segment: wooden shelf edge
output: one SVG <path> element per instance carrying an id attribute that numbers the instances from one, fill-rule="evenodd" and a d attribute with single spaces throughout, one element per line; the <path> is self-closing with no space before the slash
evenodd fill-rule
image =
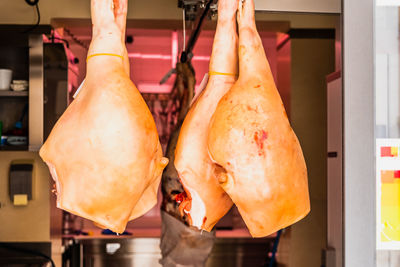
<path id="1" fill-rule="evenodd" d="M 28 91 L 18 91 L 4 90 L 0 90 L 0 97 L 27 97 L 29 95 Z"/>

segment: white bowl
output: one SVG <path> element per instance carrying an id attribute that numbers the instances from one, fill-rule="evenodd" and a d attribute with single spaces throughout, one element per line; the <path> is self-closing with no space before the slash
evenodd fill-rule
<path id="1" fill-rule="evenodd" d="M 0 90 L 9 90 L 12 78 L 12 70 L 10 69 L 0 69 Z"/>

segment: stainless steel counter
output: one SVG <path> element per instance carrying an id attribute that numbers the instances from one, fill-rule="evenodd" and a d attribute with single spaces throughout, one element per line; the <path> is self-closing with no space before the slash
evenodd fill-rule
<path id="1" fill-rule="evenodd" d="M 86 238 L 76 239 L 77 247 L 76 251 L 80 251 L 79 260 L 79 265 L 87 267 L 111 267 L 115 266 L 122 267 L 126 266 L 155 267 L 161 266 L 159 263 L 161 256 L 159 245 L 159 238 L 150 237 L 148 238 L 124 238 Z M 207 262 L 206 267 L 234 267 L 249 266 L 254 267 L 263 266 L 268 252 L 273 241 L 272 238 L 255 239 L 251 238 L 217 238 L 210 257 Z"/>

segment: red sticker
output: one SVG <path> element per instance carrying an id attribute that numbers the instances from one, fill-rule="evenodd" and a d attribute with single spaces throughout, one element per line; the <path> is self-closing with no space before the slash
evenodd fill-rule
<path id="1" fill-rule="evenodd" d="M 393 156 L 391 152 L 391 147 L 381 147 L 381 157 L 393 157 Z"/>

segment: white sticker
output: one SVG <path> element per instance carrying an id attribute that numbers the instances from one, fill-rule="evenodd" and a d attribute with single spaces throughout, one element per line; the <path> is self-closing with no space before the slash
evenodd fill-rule
<path id="1" fill-rule="evenodd" d="M 121 244 L 119 243 L 107 243 L 106 246 L 106 253 L 112 255 L 121 247 Z"/>
<path id="2" fill-rule="evenodd" d="M 192 105 L 207 85 L 209 76 L 206 72 L 198 88 L 197 92 L 193 98 L 190 105 Z"/>
<path id="3" fill-rule="evenodd" d="M 85 81 L 85 79 L 84 79 L 74 94 L 73 96 L 74 100 L 80 91 Z"/>

